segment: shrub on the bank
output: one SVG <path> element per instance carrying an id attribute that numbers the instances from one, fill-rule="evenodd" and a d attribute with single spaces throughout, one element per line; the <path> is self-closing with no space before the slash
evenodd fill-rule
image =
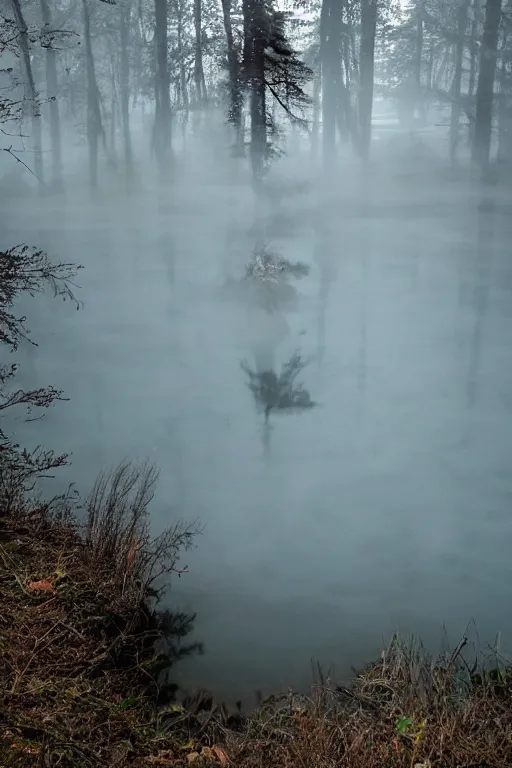
<path id="1" fill-rule="evenodd" d="M 159 473 L 156 467 L 150 463 L 139 465 L 123 462 L 114 469 L 103 473 L 98 479 L 86 502 L 87 518 L 85 539 L 90 562 L 97 567 L 109 569 L 117 580 L 137 586 L 144 599 L 156 580 L 165 575 L 174 574 L 181 575 L 187 568 L 178 569 L 177 564 L 181 553 L 189 549 L 199 529 L 198 523 L 187 524 L 179 519 L 157 537 L 151 536 L 148 513 L 148 507 L 153 498 Z"/>
<path id="2" fill-rule="evenodd" d="M 27 418 L 36 418 L 35 411 L 43 412 L 56 401 L 63 399 L 63 393 L 51 385 L 28 390 L 16 387 L 17 364 L 0 363 L 0 509 L 2 513 L 11 512 L 23 506 L 24 496 L 28 490 L 32 490 L 34 481 L 66 463 L 67 456 L 39 447 L 31 452 L 17 444 L 5 429 L 3 419 L 7 413 L 18 408 L 25 408 Z M 79 304 L 72 291 L 72 279 L 80 268 L 70 263 L 52 263 L 44 252 L 23 245 L 0 251 L 0 343 L 8 353 L 15 353 L 21 341 L 34 345 L 24 316 L 17 315 L 15 311 L 16 303 L 23 294 L 33 295 L 49 290 L 56 296 L 74 302 L 78 308 Z"/>

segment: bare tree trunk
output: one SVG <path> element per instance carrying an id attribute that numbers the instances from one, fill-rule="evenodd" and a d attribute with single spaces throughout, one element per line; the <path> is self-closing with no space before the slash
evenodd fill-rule
<path id="1" fill-rule="evenodd" d="M 180 12 L 178 13 L 177 24 L 177 38 L 180 63 L 180 86 L 182 106 L 185 111 L 185 122 L 187 121 L 189 109 L 189 101 L 187 83 L 185 61 L 185 56 L 183 48 L 183 17 L 180 7 Z"/>
<path id="2" fill-rule="evenodd" d="M 231 0 L 222 0 L 223 20 L 226 37 L 230 92 L 229 122 L 234 126 L 236 137 L 237 148 L 241 149 L 243 142 L 242 129 L 242 107 L 243 101 L 240 80 L 240 69 L 237 50 L 234 41 L 231 18 Z"/>
<path id="3" fill-rule="evenodd" d="M 118 107 L 115 59 L 113 51 L 111 54 L 111 101 L 110 124 L 110 144 L 108 152 L 109 160 L 113 167 L 117 167 L 117 148 L 116 144 L 117 122 L 117 111 Z"/>
<path id="4" fill-rule="evenodd" d="M 202 0 L 194 0 L 194 18 L 195 40 L 194 80 L 196 93 L 196 100 L 198 104 L 204 103 L 207 97 L 203 65 L 202 52 Z"/>
<path id="5" fill-rule="evenodd" d="M 123 133 L 124 157 L 126 170 L 129 178 L 131 176 L 133 168 L 133 158 L 130 127 L 130 111 L 129 107 L 130 93 L 130 80 L 129 57 L 128 52 L 129 48 L 130 24 L 130 0 L 128 0 L 121 6 L 120 13 L 120 95 Z"/>
<path id="6" fill-rule="evenodd" d="M 322 70 L 322 127 L 323 161 L 325 170 L 330 170 L 336 155 L 336 116 L 341 84 L 341 36 L 342 0 L 323 0 L 322 4 L 320 24 L 320 51 Z"/>
<path id="7" fill-rule="evenodd" d="M 312 107 L 313 111 L 312 119 L 311 140 L 311 156 L 314 164 L 316 163 L 318 156 L 319 128 L 320 108 L 321 78 L 321 69 L 319 65 L 318 67 L 315 67 L 313 85 Z"/>
<path id="8" fill-rule="evenodd" d="M 19 32 L 20 46 L 23 62 L 25 78 L 25 87 L 30 105 L 30 111 L 33 137 L 35 174 L 41 184 L 44 183 L 41 122 L 37 101 L 37 95 L 34 80 L 30 56 L 28 29 L 23 16 L 19 0 L 11 0 L 14 15 Z"/>
<path id="9" fill-rule="evenodd" d="M 371 139 L 371 130 L 374 82 L 374 59 L 377 13 L 377 0 L 362 0 L 361 17 L 360 67 L 359 100 L 359 150 L 363 161 L 368 162 Z"/>
<path id="10" fill-rule="evenodd" d="M 89 157 L 89 178 L 91 187 L 96 189 L 98 178 L 98 160 L 99 140 L 100 136 L 104 136 L 99 91 L 97 84 L 93 54 L 90 27 L 90 18 L 87 0 L 83 0 L 83 16 L 87 82 L 87 130 Z"/>
<path id="11" fill-rule="evenodd" d="M 477 40 L 478 32 L 479 12 L 480 6 L 479 7 L 480 0 L 473 0 L 472 7 L 469 49 L 470 67 L 469 72 L 468 95 L 470 99 L 474 96 L 476 80 L 478 51 L 478 42 Z"/>
<path id="12" fill-rule="evenodd" d="M 254 179 L 258 182 L 262 179 L 268 151 L 267 140 L 266 99 L 264 64 L 264 53 L 265 43 L 262 34 L 258 31 L 258 36 L 254 38 L 253 57 L 255 75 L 252 82 L 250 106 L 251 122 L 251 161 Z"/>
<path id="13" fill-rule="evenodd" d="M 416 14 L 417 18 L 415 54 L 414 70 L 414 74 L 416 90 L 416 99 L 420 118 L 423 122 L 425 116 L 424 103 L 421 78 L 422 68 L 423 46 L 423 28 L 424 6 L 424 0 L 417 0 Z"/>
<path id="14" fill-rule="evenodd" d="M 52 181 L 54 188 L 58 190 L 62 189 L 62 152 L 60 122 L 58 95 L 58 83 L 56 59 L 56 52 L 50 43 L 46 49 L 45 61 L 47 98 L 49 98 L 50 135 L 52 154 L 52 172 L 53 176 Z M 47 30 L 51 30 L 51 18 L 47 0 L 41 0 L 41 12 L 44 25 Z"/>
<path id="15" fill-rule="evenodd" d="M 499 73 L 499 92 L 498 115 L 498 143 L 497 162 L 509 165 L 512 160 L 512 79 L 510 69 L 511 65 L 507 58 L 506 52 L 509 45 L 509 36 L 504 28 L 503 32 L 501 48 L 501 61 Z"/>
<path id="16" fill-rule="evenodd" d="M 461 0 L 457 15 L 457 38 L 455 50 L 455 68 L 453 77 L 451 99 L 450 146 L 450 163 L 455 166 L 457 159 L 457 151 L 459 140 L 459 124 L 461 108 L 460 102 L 461 96 L 462 62 L 463 58 L 465 37 L 469 4 L 470 0 Z"/>
<path id="17" fill-rule="evenodd" d="M 494 92 L 494 84 L 496 71 L 498 31 L 501 17 L 501 0 L 487 0 L 485 12 L 484 27 L 481 48 L 479 73 L 476 97 L 476 115 L 472 155 L 473 162 L 484 172 L 488 169 L 490 156 Z"/>
<path id="18" fill-rule="evenodd" d="M 169 169 L 169 165 L 172 149 L 172 134 L 170 92 L 170 81 L 168 67 L 167 44 L 167 13 L 168 9 L 167 0 L 155 0 L 155 34 L 156 56 L 156 88 L 157 98 L 154 135 L 155 143 L 155 154 L 161 170 L 165 174 Z"/>

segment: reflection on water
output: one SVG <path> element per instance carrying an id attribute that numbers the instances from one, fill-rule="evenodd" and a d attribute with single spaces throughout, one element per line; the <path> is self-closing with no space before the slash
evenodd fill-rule
<path id="1" fill-rule="evenodd" d="M 75 258 L 89 266 L 81 278 L 85 308 L 80 314 L 36 300 L 39 351 L 33 364 L 41 383 L 62 385 L 72 400 L 57 407 L 37 426 L 39 439 L 73 453 L 73 465 L 64 475 L 86 489 L 102 465 L 127 457 L 152 456 L 163 470 L 153 520 L 158 529 L 175 513 L 204 521 L 206 529 L 189 561 L 190 574 L 176 585 L 174 599 L 186 610 L 197 611 L 196 635 L 205 642 L 205 656 L 184 663 L 179 671 L 185 684 L 211 687 L 228 698 L 246 697 L 252 690 L 309 684 L 311 655 L 343 677 L 351 667 L 371 658 L 394 629 L 422 634 L 427 643 L 438 644 L 443 621 L 455 638 L 473 616 L 482 637 L 512 637 L 512 620 L 502 608 L 508 604 L 510 577 L 512 414 L 512 267 L 509 250 L 512 222 L 502 206 L 482 206 L 459 190 L 404 190 L 370 190 L 371 201 L 338 200 L 334 211 L 322 210 L 313 229 L 301 224 L 300 237 L 287 230 L 277 245 L 284 258 L 308 262 L 312 273 L 302 282 L 298 310 L 288 316 L 270 358 L 277 371 L 296 349 L 320 361 L 304 370 L 304 384 L 321 406 L 296 416 L 272 418 L 266 426 L 257 414 L 238 362 L 252 355 L 266 332 L 257 316 L 219 298 L 218 289 L 233 266 L 243 270 L 253 246 L 251 205 L 222 205 L 221 193 L 210 211 L 211 193 L 207 189 L 200 216 L 174 216 L 170 205 L 167 221 L 153 213 L 153 200 L 138 204 L 138 220 L 120 211 L 92 230 L 85 214 L 67 218 L 67 230 L 49 216 L 34 237 L 58 257 Z M 226 255 L 226 233 L 237 224 L 237 246 Z M 16 424 L 21 439 L 33 427 Z M 11 223 L 11 241 L 23 239 Z"/>

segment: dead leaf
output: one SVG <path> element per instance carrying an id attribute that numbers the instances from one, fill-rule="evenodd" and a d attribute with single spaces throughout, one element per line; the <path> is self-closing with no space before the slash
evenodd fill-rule
<path id="1" fill-rule="evenodd" d="M 174 756 L 172 750 L 165 750 L 160 752 L 156 755 L 151 755 L 146 758 L 146 762 L 156 765 L 166 766 L 174 764 Z"/>
<path id="2" fill-rule="evenodd" d="M 187 762 L 192 763 L 200 759 L 200 755 L 199 753 L 194 751 L 195 752 L 190 752 L 187 756 Z"/>
<path id="3" fill-rule="evenodd" d="M 216 759 L 224 766 L 228 764 L 229 760 L 224 750 L 220 747 L 215 745 L 210 749 Z"/>
<path id="4" fill-rule="evenodd" d="M 57 594 L 53 581 L 54 581 L 54 577 L 52 577 L 47 579 L 43 579 L 39 581 L 29 583 L 27 587 L 30 592 L 41 592 L 54 595 Z"/>

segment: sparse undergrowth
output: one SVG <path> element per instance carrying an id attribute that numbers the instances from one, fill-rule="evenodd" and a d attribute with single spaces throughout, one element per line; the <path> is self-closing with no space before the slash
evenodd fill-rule
<path id="1" fill-rule="evenodd" d="M 134 759 L 149 757 L 157 748 L 159 734 L 155 719 L 156 707 L 172 695 L 174 687 L 166 684 L 164 674 L 178 658 L 201 649 L 197 644 L 183 644 L 194 617 L 157 611 L 153 580 L 164 573 L 182 573 L 177 566 L 179 554 L 190 546 L 197 527 L 179 523 L 156 538 L 151 538 L 147 524 L 147 507 L 152 497 L 157 474 L 151 464 L 140 467 L 123 464 L 111 473 L 101 477 L 87 502 L 87 523 L 83 529 L 70 515 L 56 517 L 46 505 L 32 510 L 18 508 L 0 516 L 0 696 L 0 766 L 87 766 L 134 764 Z"/>
<path id="2" fill-rule="evenodd" d="M 230 765 L 242 768 L 338 767 L 357 768 L 436 766 L 440 768 L 499 768 L 512 765 L 512 680 L 506 668 L 479 676 L 466 666 L 458 649 L 446 660 L 430 661 L 422 651 L 394 640 L 378 662 L 366 668 L 347 689 L 318 684 L 310 697 L 292 694 L 267 700 L 250 717 L 229 713 L 204 693 L 179 705 L 172 703 L 160 708 L 163 690 L 159 671 L 170 662 L 170 654 L 155 654 L 155 641 L 169 636 L 168 629 L 148 603 L 148 561 L 140 554 L 150 546 L 141 517 L 135 526 L 133 509 L 146 509 L 148 473 L 123 467 L 99 482 L 89 501 L 89 521 L 86 536 L 72 520 L 50 518 L 45 508 L 0 517 L 0 613 L 1 653 L 0 766 L 133 766 Z M 179 645 L 188 628 L 186 617 L 174 617 L 174 658 L 193 649 Z M 167 537 L 159 540 L 168 556 L 166 568 L 177 570 Z M 115 552 L 105 544 L 113 532 L 119 548 Z"/>

